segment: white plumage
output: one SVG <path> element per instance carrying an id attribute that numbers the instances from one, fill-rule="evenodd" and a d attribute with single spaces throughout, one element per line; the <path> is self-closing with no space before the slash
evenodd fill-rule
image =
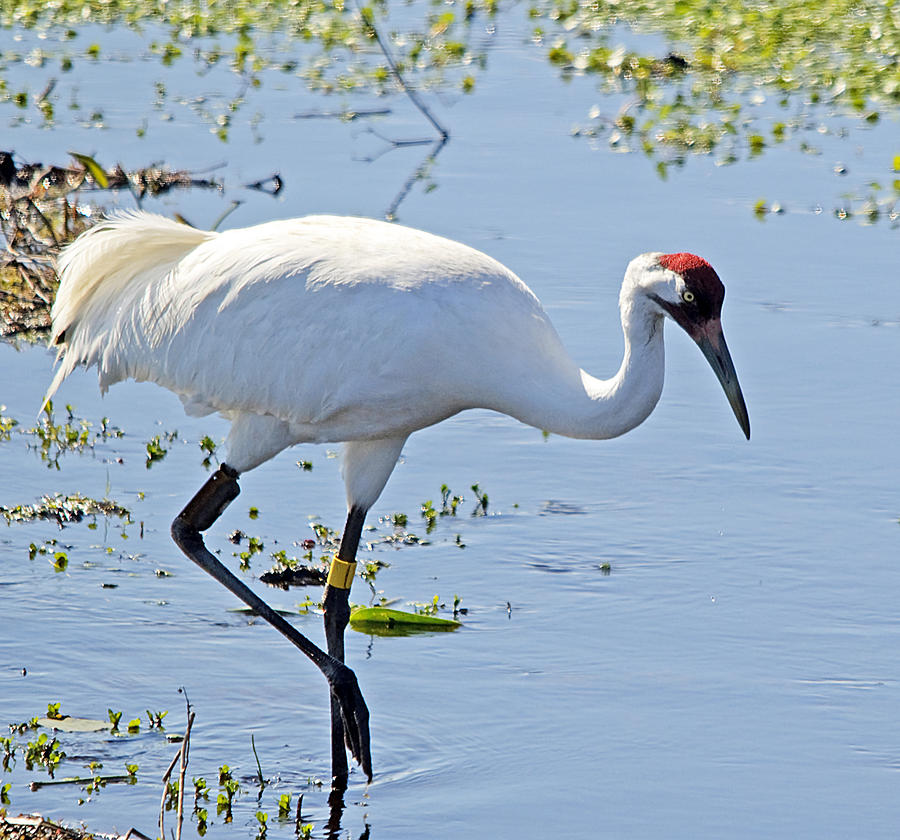
<path id="1" fill-rule="evenodd" d="M 183 551 L 289 638 L 324 672 L 332 691 L 332 764 L 336 786 L 347 784 L 345 741 L 367 774 L 371 775 L 367 710 L 353 674 L 343 663 L 343 634 L 349 612 L 349 581 L 366 513 L 379 496 L 410 433 L 470 408 L 490 408 L 542 429 L 574 437 L 605 439 L 625 433 L 648 417 L 660 397 L 664 375 L 663 320 L 669 315 L 695 340 L 718 376 L 740 425 L 749 438 L 749 419 L 719 319 L 725 289 L 709 264 L 692 254 L 644 254 L 629 263 L 619 298 L 625 351 L 618 373 L 604 381 L 584 372 L 572 361 L 536 297 L 516 275 L 495 260 L 463 244 L 400 226 L 366 219 L 314 216 L 219 233 L 200 231 L 149 213 L 117 214 L 79 237 L 60 257 L 60 285 L 53 311 L 52 342 L 60 347 L 61 364 L 47 394 L 47 400 L 76 365 L 97 366 L 101 390 L 125 378 L 154 381 L 179 395 L 188 414 L 220 413 L 231 421 L 226 460 L 174 521 L 172 535 Z M 295 443 L 344 441 L 344 474 L 349 512 L 339 552 L 324 597 L 327 655 L 281 618 L 205 549 L 201 535 L 239 492 L 238 476 Z"/>

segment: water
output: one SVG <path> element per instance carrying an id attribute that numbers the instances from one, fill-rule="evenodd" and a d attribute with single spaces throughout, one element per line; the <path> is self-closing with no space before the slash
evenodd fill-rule
<path id="1" fill-rule="evenodd" d="M 414 189 L 401 207 L 401 221 L 468 242 L 512 266 L 541 297 L 574 357 L 596 376 L 614 373 L 622 350 L 615 302 L 624 265 L 642 250 L 695 251 L 710 259 L 727 285 L 724 326 L 749 406 L 754 439 L 745 443 L 712 374 L 688 338 L 668 325 L 667 385 L 661 403 L 646 424 L 618 441 L 588 442 L 552 437 L 487 412 L 470 412 L 413 436 L 371 519 L 402 510 L 422 535 L 418 507 L 445 483 L 468 498 L 456 520 L 441 519 L 430 546 L 375 550 L 390 566 L 378 575 L 377 588 L 401 603 L 459 596 L 469 611 L 458 633 L 396 639 L 347 634 L 348 653 L 372 712 L 375 782 L 367 788 L 355 771 L 339 836 L 403 837 L 895 837 L 900 820 L 896 788 L 900 764 L 897 492 L 900 322 L 896 230 L 835 220 L 829 213 L 848 184 L 830 171 L 844 161 L 858 184 L 883 177 L 897 127 L 888 123 L 847 139 L 823 138 L 818 158 L 779 148 L 750 163 L 722 169 L 701 157 L 663 182 L 641 156 L 613 154 L 567 135 L 599 96 L 585 80 L 564 85 L 514 37 L 500 41 L 473 97 L 432 99 L 453 135 L 433 171 L 438 190 Z M 70 757 L 58 775 L 77 775 L 94 758 L 111 774 L 138 762 L 138 785 L 108 787 L 81 806 L 77 787 L 30 790 L 22 759 L 8 774 L 12 812 L 35 810 L 102 830 L 154 830 L 163 772 L 176 749 L 147 728 L 145 710 L 168 709 L 167 729 L 183 729 L 183 685 L 197 711 L 189 772 L 214 783 L 218 766 L 227 762 L 244 785 L 230 827 L 210 807 L 211 837 L 256 835 L 256 807 L 270 812 L 269 836 L 292 836 L 293 822 L 277 822 L 277 795 L 304 793 L 304 815 L 324 837 L 328 794 L 307 781 L 329 773 L 326 688 L 316 670 L 266 626 L 234 613 L 235 600 L 185 561 L 168 538 L 168 523 L 206 478 L 197 441 L 226 434 L 221 419 L 187 420 L 176 397 L 150 385 L 120 384 L 101 400 L 93 372 L 73 375 L 57 398 L 96 424 L 106 415 L 127 433 L 49 471 L 21 434 L 0 445 L 0 503 L 12 505 L 55 491 L 111 497 L 133 508 L 135 525 L 80 525 L 16 524 L 0 533 L 3 611 L 0 639 L 0 705 L 4 721 L 26 720 L 57 700 L 68 714 L 104 717 L 108 707 L 145 720 L 136 737 L 60 736 Z M 60 160 L 70 147 L 136 165 L 161 156 L 174 166 L 198 167 L 227 156 L 230 186 L 280 170 L 289 187 L 278 201 L 231 189 L 245 201 L 229 225 L 319 210 L 380 215 L 420 160 L 423 149 L 397 150 L 366 164 L 373 137 L 338 122 L 296 120 L 273 98 L 259 145 L 240 129 L 226 148 L 185 118 L 153 126 L 146 142 L 131 140 L 142 111 L 127 109 L 107 132 L 16 130 L 9 134 L 26 157 Z M 208 543 L 232 561 L 228 532 L 238 527 L 265 540 L 267 553 L 308 536 L 308 516 L 340 528 L 344 503 L 337 462 L 323 446 L 288 452 L 241 479 L 242 494 L 212 530 Z M 27 428 L 50 378 L 53 358 L 46 350 L 0 344 L 0 402 Z M 223 208 L 220 197 L 176 194 L 152 205 L 209 224 Z M 426 131 L 402 99 L 381 132 L 418 137 Z M 55 537 L 71 561 L 63 574 L 27 548 Z M 165 461 L 145 469 L 146 441 L 177 429 Z M 759 197 L 783 202 L 789 213 L 757 223 L 750 209 Z M 490 494 L 490 517 L 469 518 L 474 481 Z M 269 786 L 257 807 L 251 733 Z M 271 604 L 290 610 L 305 595 L 266 591 Z M 295 623 L 318 640 L 321 619 L 310 614 Z M 366 587 L 357 580 L 352 599 L 366 601 Z"/>

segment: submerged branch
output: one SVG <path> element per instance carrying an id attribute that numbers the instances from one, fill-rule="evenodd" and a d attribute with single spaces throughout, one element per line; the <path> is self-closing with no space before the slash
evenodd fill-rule
<path id="1" fill-rule="evenodd" d="M 374 22 L 374 15 L 370 7 L 361 8 L 357 2 L 357 8 L 364 26 L 368 32 L 377 42 L 383 54 L 391 72 L 401 88 L 413 104 L 431 124 L 438 133 L 444 143 L 449 139 L 449 132 L 436 118 L 422 100 L 416 90 L 408 84 L 398 66 Z"/>

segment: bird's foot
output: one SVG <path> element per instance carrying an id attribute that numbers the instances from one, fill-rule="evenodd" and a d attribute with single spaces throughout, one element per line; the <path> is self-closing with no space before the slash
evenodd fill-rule
<path id="1" fill-rule="evenodd" d="M 329 678 L 330 688 L 340 707 L 346 746 L 365 774 L 368 780 L 372 781 L 372 766 L 370 749 L 369 712 L 354 672 L 349 668 L 339 663 L 335 663 L 340 665 Z"/>

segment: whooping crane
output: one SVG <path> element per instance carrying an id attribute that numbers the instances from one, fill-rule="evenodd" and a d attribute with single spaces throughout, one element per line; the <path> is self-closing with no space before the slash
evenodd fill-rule
<path id="1" fill-rule="evenodd" d="M 578 438 L 606 439 L 623 434 L 647 419 L 660 397 L 664 376 L 663 321 L 667 315 L 690 335 L 710 363 L 747 438 L 749 417 L 719 319 L 725 289 L 710 264 L 693 254 L 644 253 L 629 263 L 619 297 L 625 352 L 619 371 L 610 379 L 597 379 L 574 364 L 535 295 L 514 273 L 490 257 L 460 243 L 394 224 L 358 218 L 312 216 L 218 233 L 199 230 L 150 213 L 117 214 L 80 236 L 59 258 L 61 283 L 52 312 L 52 344 L 58 346 L 61 362 L 46 399 L 77 365 L 97 366 L 101 391 L 126 378 L 154 381 L 178 394 L 190 416 L 218 412 L 230 421 L 226 460 L 174 520 L 171 535 L 182 550 L 298 646 L 322 670 L 331 688 L 333 785 L 344 788 L 348 774 L 345 744 L 371 780 L 368 711 L 353 672 L 344 663 L 343 633 L 349 617 L 349 594 L 364 518 L 382 491 L 409 434 L 469 408 L 488 408 L 547 431 Z M 288 447 L 305 442 L 344 442 L 342 469 L 349 509 L 337 559 L 333 561 L 323 600 L 327 654 L 271 609 L 207 550 L 201 537 L 239 492 L 238 477 Z"/>

